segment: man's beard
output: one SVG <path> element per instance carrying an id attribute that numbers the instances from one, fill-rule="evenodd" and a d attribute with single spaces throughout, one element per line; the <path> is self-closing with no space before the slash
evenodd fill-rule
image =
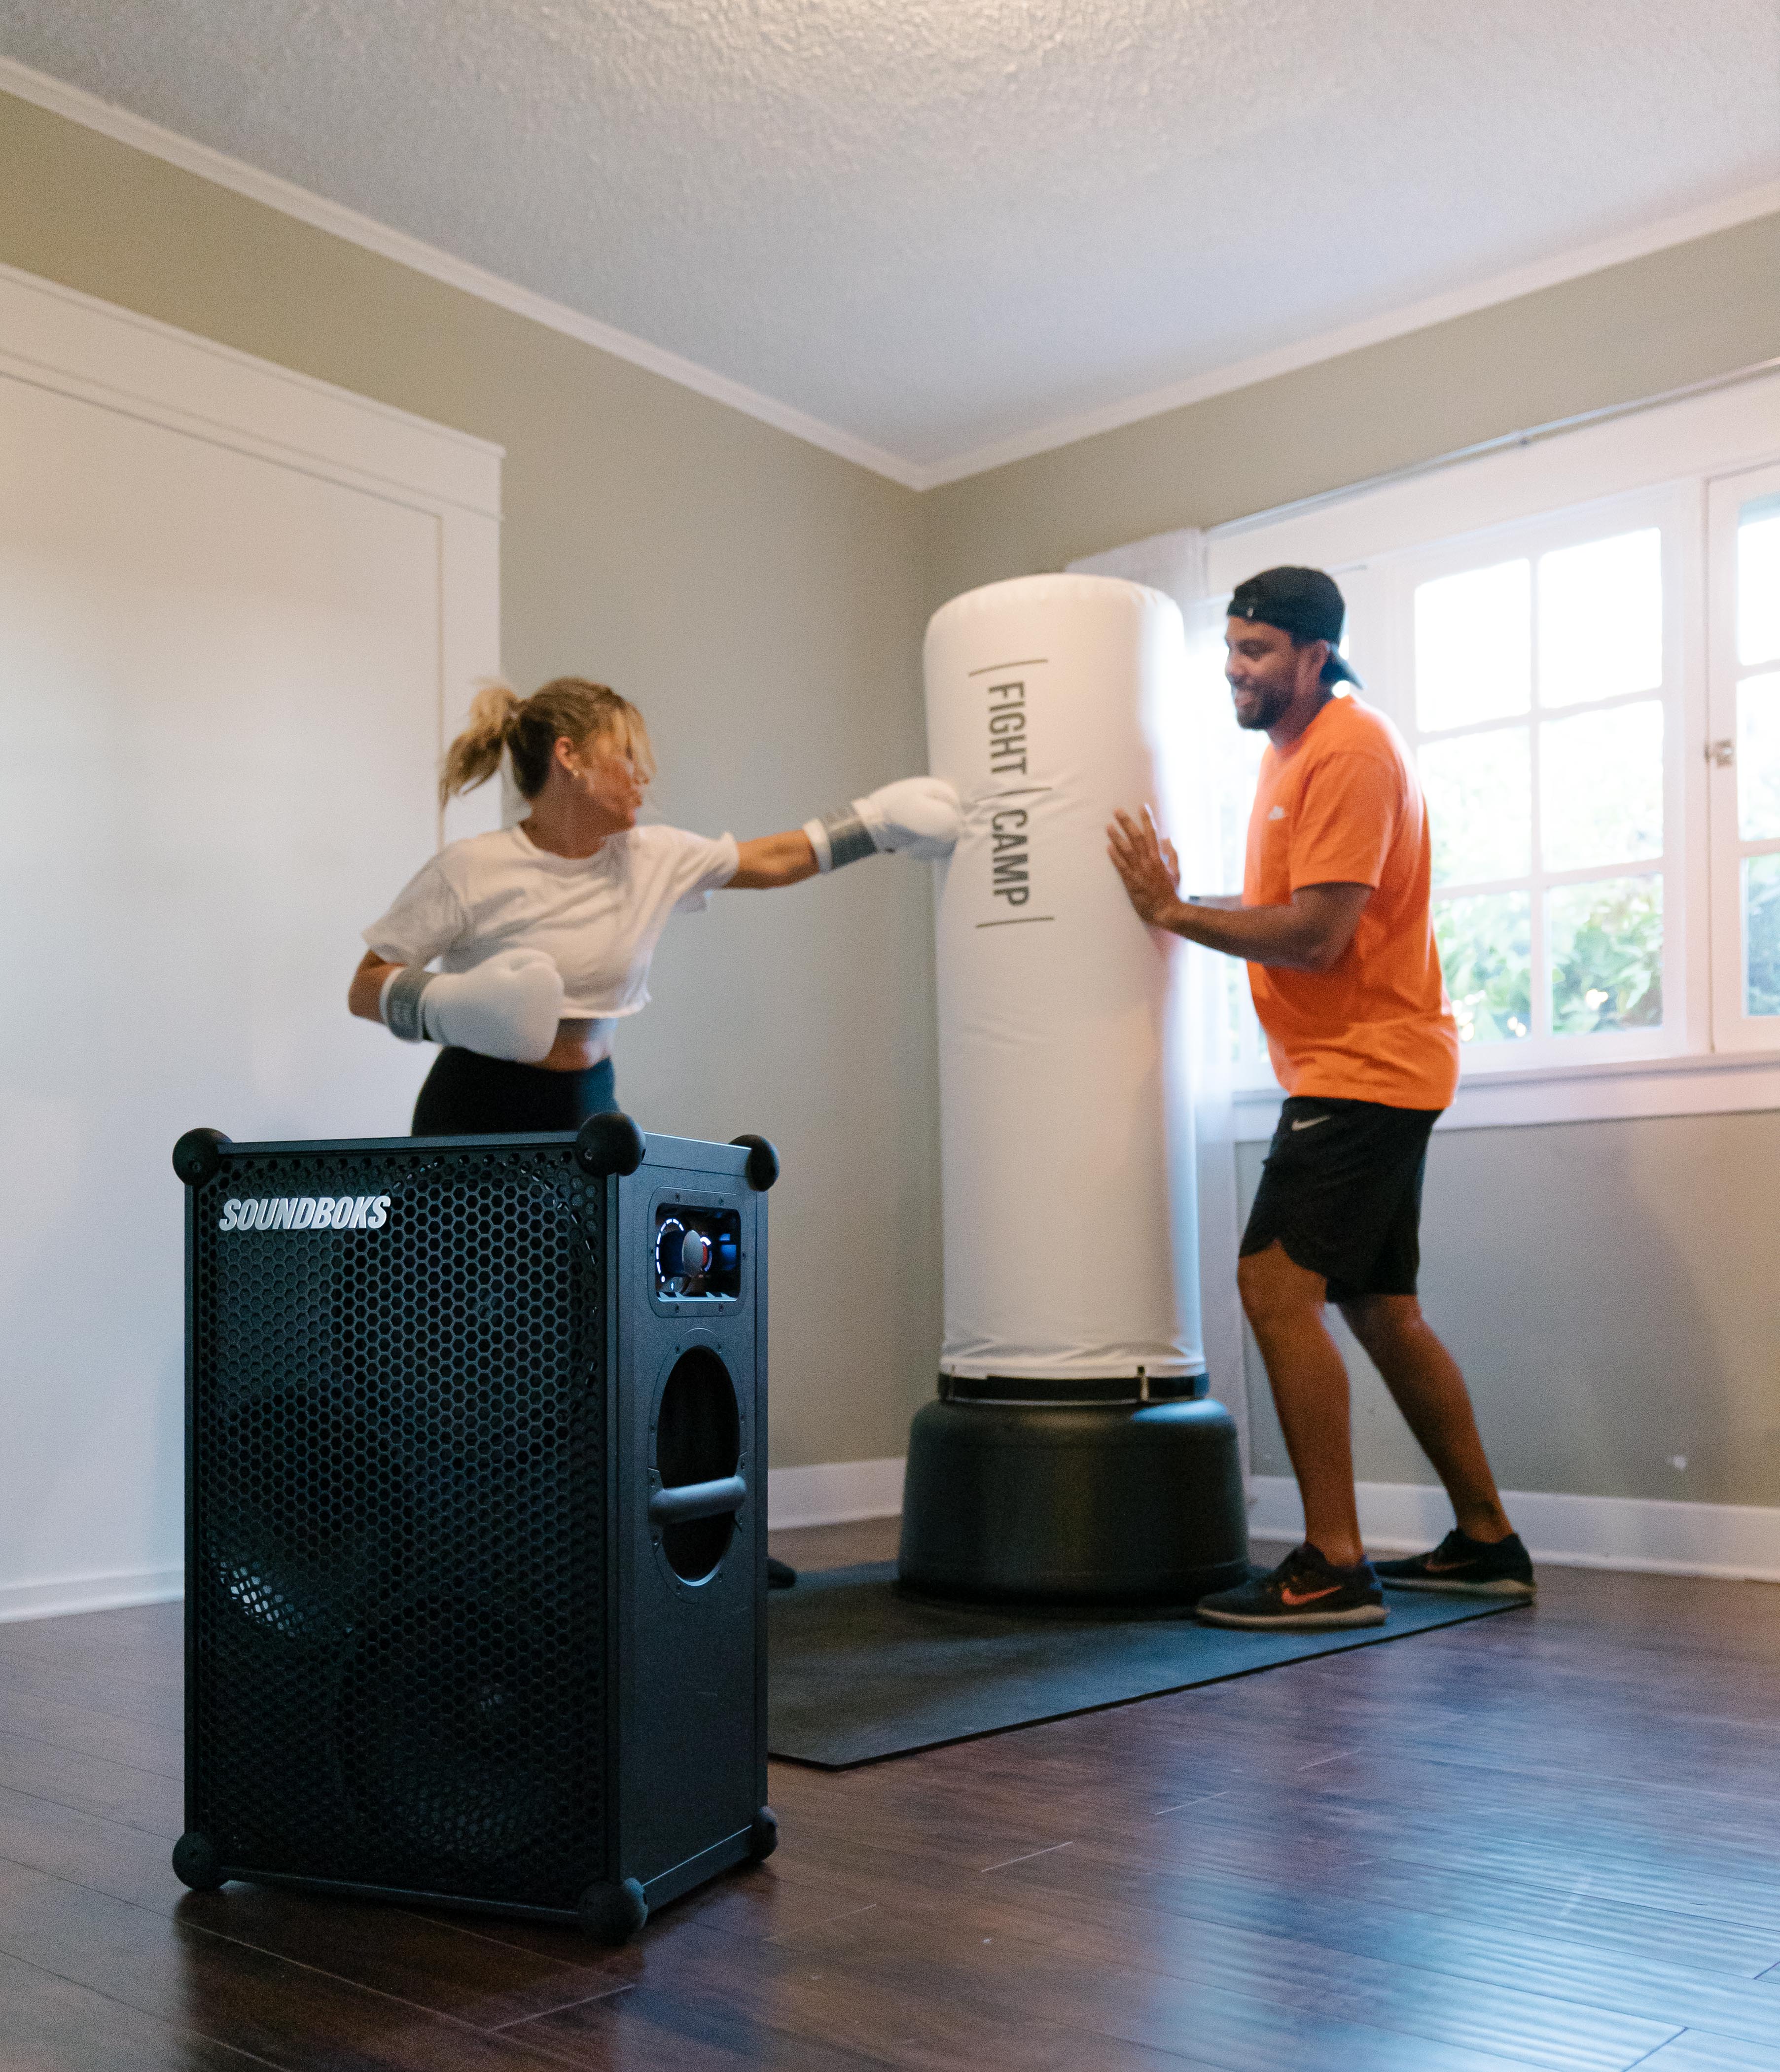
<path id="1" fill-rule="evenodd" d="M 1261 688 L 1252 693 L 1256 701 L 1249 717 L 1244 717 L 1240 709 L 1235 710 L 1236 722 L 1244 730 L 1259 731 L 1269 730 L 1286 711 L 1292 701 L 1292 690 L 1288 687 L 1274 685 Z"/>

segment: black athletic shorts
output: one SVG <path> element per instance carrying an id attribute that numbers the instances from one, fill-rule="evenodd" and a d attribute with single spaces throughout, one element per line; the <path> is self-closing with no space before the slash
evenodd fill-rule
<path id="1" fill-rule="evenodd" d="M 1276 1239 L 1295 1264 L 1327 1279 L 1329 1300 L 1338 1303 L 1368 1294 L 1413 1295 L 1416 1291 L 1420 1202 L 1428 1140 L 1440 1111 L 1408 1110 L 1362 1100 L 1305 1096 L 1285 1100 L 1239 1249 L 1245 1257 L 1266 1250 Z"/>
<path id="2" fill-rule="evenodd" d="M 616 1108 L 613 1066 L 610 1058 L 582 1071 L 561 1071 L 489 1058 L 459 1047 L 442 1047 L 419 1092 L 411 1131 L 417 1137 L 474 1136 L 510 1133 L 528 1134 L 576 1130 L 590 1115 Z"/>

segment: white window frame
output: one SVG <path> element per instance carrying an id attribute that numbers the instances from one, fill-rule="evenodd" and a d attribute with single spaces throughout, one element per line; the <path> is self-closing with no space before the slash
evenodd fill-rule
<path id="1" fill-rule="evenodd" d="M 1704 683 L 1689 629 L 1699 623 L 1703 591 L 1697 485 L 1681 484 L 1597 501 L 1383 557 L 1368 572 L 1366 611 L 1379 615 L 1373 641 L 1383 664 L 1376 685 L 1368 678 L 1366 697 L 1389 713 L 1415 754 L 1422 742 L 1414 704 L 1413 592 L 1423 582 L 1502 561 L 1527 559 L 1535 565 L 1546 553 L 1636 530 L 1659 529 L 1663 541 L 1663 682 L 1655 693 L 1664 709 L 1663 853 L 1654 872 L 1663 879 L 1663 1022 L 1651 1030 L 1568 1036 L 1535 1033 L 1523 1039 L 1466 1044 L 1461 1065 L 1465 1072 L 1520 1071 L 1687 1055 L 1710 1046 L 1707 960 L 1694 948 L 1697 916 L 1704 912 L 1706 861 L 1704 771 L 1700 758 L 1688 756 L 1688 742 L 1703 737 Z M 1548 1015 L 1549 971 L 1535 890 L 1532 977 L 1535 1032 Z M 1536 739 L 1540 725 L 1588 712 L 1605 700 L 1552 708 L 1536 700 L 1525 716 L 1501 724 L 1527 724 Z M 1629 861 L 1620 870 L 1552 874 L 1564 879 L 1641 874 L 1652 866 Z M 1537 776 L 1533 803 L 1535 844 L 1538 837 Z"/>
<path id="2" fill-rule="evenodd" d="M 1780 463 L 1780 376 L 1770 376 L 1402 479 L 1271 520 L 1237 521 L 1207 538 L 1206 589 L 1224 594 L 1255 569 L 1288 562 L 1325 567 L 1338 577 L 1350 602 L 1352 657 L 1371 698 L 1400 721 L 1408 675 L 1400 649 L 1408 613 L 1391 609 L 1390 590 L 1411 563 L 1488 536 L 1591 523 L 1591 515 L 1658 503 L 1666 510 L 1665 639 L 1674 641 L 1680 727 L 1667 729 L 1665 856 L 1676 878 L 1665 893 L 1665 1022 L 1661 1031 L 1544 1039 L 1513 1063 L 1499 1057 L 1507 1044 L 1467 1047 L 1459 1095 L 1441 1126 L 1457 1128 L 1780 1108 L 1780 1018 L 1726 1016 L 1725 866 L 1720 856 L 1713 886 L 1714 826 L 1721 853 L 1726 792 L 1734 825 L 1734 773 L 1708 772 L 1706 742 L 1735 731 L 1720 719 L 1726 660 L 1709 650 L 1729 638 L 1722 536 L 1709 542 L 1708 515 L 1750 495 L 1749 483 Z M 1241 1136 L 1267 1135 L 1280 1098 L 1277 1088 L 1253 1084 L 1239 1092 Z M 1667 567 L 1669 539 L 1681 543 L 1675 565 Z"/>
<path id="3" fill-rule="evenodd" d="M 1780 851 L 1780 841 L 1744 842 L 1741 838 L 1736 760 L 1737 685 L 1746 676 L 1780 671 L 1780 657 L 1759 664 L 1741 664 L 1737 651 L 1737 528 L 1741 508 L 1750 500 L 1780 495 L 1780 464 L 1720 476 L 1708 484 L 1707 518 L 1711 591 L 1709 610 L 1708 711 L 1702 763 L 1711 798 L 1710 869 L 1712 882 L 1713 1026 L 1716 1049 L 1725 1052 L 1765 1051 L 1780 1044 L 1780 1016 L 1750 1017 L 1745 1011 L 1741 864 L 1745 857 Z M 1714 746 L 1730 743 L 1730 759 L 1721 759 Z"/>

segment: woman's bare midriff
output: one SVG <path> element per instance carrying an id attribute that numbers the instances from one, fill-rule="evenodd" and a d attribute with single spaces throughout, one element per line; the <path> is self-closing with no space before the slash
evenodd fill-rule
<path id="1" fill-rule="evenodd" d="M 595 1019 L 563 1019 L 558 1025 L 556 1038 L 549 1052 L 536 1063 L 541 1069 L 561 1071 L 580 1071 L 599 1063 L 610 1050 L 601 1047 L 602 1022 Z"/>

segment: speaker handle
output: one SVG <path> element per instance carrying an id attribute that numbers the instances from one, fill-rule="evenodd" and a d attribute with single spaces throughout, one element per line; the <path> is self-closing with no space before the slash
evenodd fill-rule
<path id="1" fill-rule="evenodd" d="M 722 1478 L 659 1490 L 651 1495 L 647 1515 L 652 1523 L 672 1524 L 735 1512 L 748 1494 L 743 1477 L 734 1475 Z"/>

